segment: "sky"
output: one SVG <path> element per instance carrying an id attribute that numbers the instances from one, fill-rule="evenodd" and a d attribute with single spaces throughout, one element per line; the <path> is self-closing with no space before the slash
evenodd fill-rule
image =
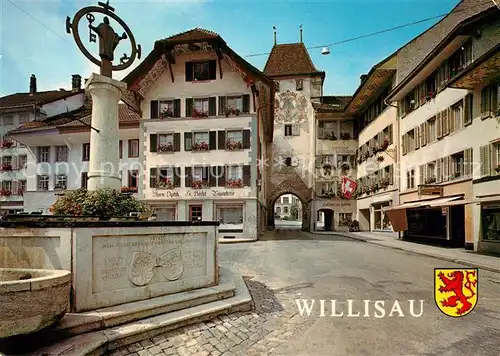
<path id="1" fill-rule="evenodd" d="M 371 33 L 446 13 L 457 4 L 459 0 L 326 0 L 322 1 L 274 0 L 213 0 L 172 1 L 168 0 L 116 1 L 111 0 L 110 5 L 114 7 L 116 12 L 131 28 L 137 43 L 141 44 L 144 58 L 152 49 L 155 41 L 195 27 L 205 28 L 218 33 L 231 48 L 256 67 L 263 70 L 268 55 L 246 57 L 253 54 L 269 53 L 273 45 L 273 26 L 277 27 L 278 43 L 299 42 L 299 26 L 303 25 L 303 36 L 305 47 L 320 46 Z M 0 96 L 28 91 L 30 74 L 36 74 L 38 90 L 71 89 L 71 74 L 79 74 L 86 78 L 93 72 L 98 72 L 98 68 L 91 64 L 78 49 L 72 35 L 67 34 L 65 28 L 66 16 L 73 17 L 80 8 L 89 5 L 96 5 L 98 1 L 40 0 L 0 0 Z M 323 95 L 352 95 L 359 85 L 361 75 L 368 72 L 372 67 L 439 20 L 435 20 L 371 37 L 329 47 L 331 52 L 328 56 L 321 55 L 321 48 L 308 50 L 317 69 L 327 72 Z M 80 31 L 83 42 L 92 53 L 97 53 L 97 44 L 88 42 L 87 19 L 82 19 Z M 132 67 L 114 74 L 115 79 L 121 79 L 141 61 L 136 61 Z M 126 49 L 124 44 L 117 47 L 117 53 L 123 53 Z M 113 26 L 117 33 L 123 32 L 118 26 Z"/>

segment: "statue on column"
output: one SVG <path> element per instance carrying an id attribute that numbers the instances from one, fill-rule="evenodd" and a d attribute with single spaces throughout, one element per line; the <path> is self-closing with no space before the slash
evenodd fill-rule
<path id="1" fill-rule="evenodd" d="M 90 30 L 95 32 L 99 37 L 99 54 L 102 60 L 114 61 L 114 51 L 118 45 L 120 41 L 129 38 L 125 32 L 120 36 L 113 30 L 109 23 L 109 18 L 105 16 L 102 23 L 96 27 L 92 26 L 92 20 L 91 22 L 88 16 L 89 22 L 89 26 Z M 91 34 L 91 42 L 95 42 L 95 34 Z"/>

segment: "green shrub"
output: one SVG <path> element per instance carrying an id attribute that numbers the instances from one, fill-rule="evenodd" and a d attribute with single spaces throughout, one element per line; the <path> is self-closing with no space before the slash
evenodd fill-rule
<path id="1" fill-rule="evenodd" d="M 130 212 L 148 212 L 147 205 L 131 195 L 123 194 L 119 191 L 111 189 L 102 189 L 94 191 L 89 191 L 82 189 L 70 191 L 60 197 L 52 206 L 49 210 L 55 215 L 90 216 L 95 216 L 104 220 L 113 217 L 123 217 L 128 216 Z"/>

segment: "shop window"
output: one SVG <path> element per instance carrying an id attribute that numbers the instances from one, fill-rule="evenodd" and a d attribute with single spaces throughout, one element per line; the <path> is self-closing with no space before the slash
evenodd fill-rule
<path id="1" fill-rule="evenodd" d="M 494 241 L 500 241 L 500 208 L 482 208 L 482 222 L 483 240 Z"/>
<path id="2" fill-rule="evenodd" d="M 159 221 L 176 221 L 176 207 L 174 206 L 169 206 L 167 207 L 158 207 L 153 209 L 153 214 L 157 215 L 156 216 L 156 220 Z"/>
<path id="3" fill-rule="evenodd" d="M 243 225 L 243 206 L 236 206 L 234 207 L 221 207 L 217 209 L 217 218 L 221 225 Z"/>
<path id="4" fill-rule="evenodd" d="M 189 217 L 190 221 L 201 221 L 202 219 L 202 212 L 203 208 L 202 205 L 191 205 L 189 208 Z"/>
<path id="5" fill-rule="evenodd" d="M 374 209 L 374 229 L 377 230 L 386 230 L 390 229 L 391 223 L 390 225 L 390 221 L 383 210 L 382 209 L 389 206 L 389 202 L 385 202 L 385 203 L 373 205 Z"/>

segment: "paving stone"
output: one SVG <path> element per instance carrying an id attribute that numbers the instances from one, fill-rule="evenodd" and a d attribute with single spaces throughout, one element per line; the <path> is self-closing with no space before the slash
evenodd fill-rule
<path id="1" fill-rule="evenodd" d="M 153 355 L 157 355 L 162 353 L 162 350 L 160 346 L 154 346 L 150 348 L 148 348 L 148 351 Z"/>
<path id="2" fill-rule="evenodd" d="M 173 355 L 177 353 L 175 348 L 173 347 L 169 347 L 171 348 L 168 348 L 164 350 L 163 349 L 164 354 L 169 355 Z"/>
<path id="3" fill-rule="evenodd" d="M 152 356 L 152 354 L 146 349 L 142 349 L 144 350 L 141 350 L 137 352 L 139 356 Z"/>
<path id="4" fill-rule="evenodd" d="M 133 352 L 139 351 L 140 350 L 144 348 L 138 343 L 134 343 L 136 344 L 132 344 L 127 347 L 128 351 L 132 353 Z"/>

